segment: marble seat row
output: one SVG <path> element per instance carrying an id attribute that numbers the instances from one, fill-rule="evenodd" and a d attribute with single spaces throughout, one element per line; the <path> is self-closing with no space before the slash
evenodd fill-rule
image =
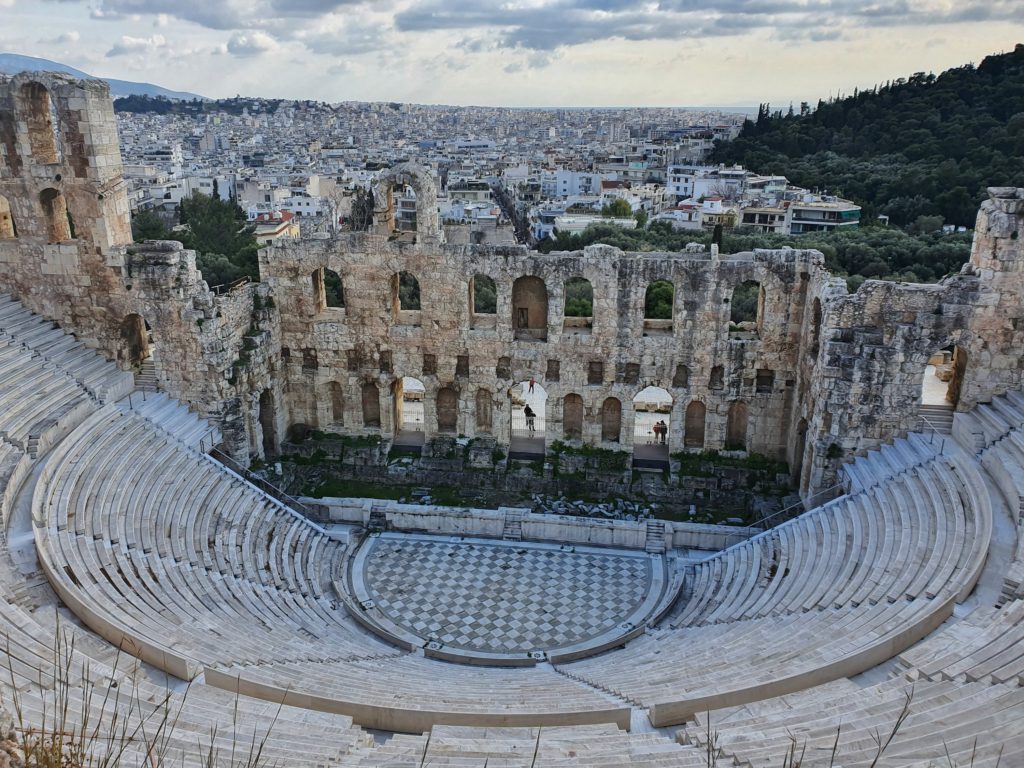
<path id="1" fill-rule="evenodd" d="M 844 680 L 745 707 L 696 713 L 695 723 L 679 731 L 677 738 L 683 743 L 706 748 L 709 731 L 722 755 L 719 762 L 752 767 L 785 765 L 788 753 L 800 755 L 804 766 L 923 766 L 956 765 L 989 766 L 1019 764 L 1024 756 L 1024 732 L 1019 725 L 1024 712 L 1024 689 L 1017 686 L 923 680 L 912 682 L 899 678 L 890 678 L 864 688 Z"/>
<path id="2" fill-rule="evenodd" d="M 86 392 L 101 402 L 112 402 L 128 394 L 135 387 L 132 373 L 120 370 L 106 360 L 94 350 L 90 349 L 54 324 L 32 313 L 7 295 L 0 293 L 0 331 L 8 335 L 13 341 L 40 356 L 58 370 L 72 376 Z"/>
<path id="3" fill-rule="evenodd" d="M 139 391 L 129 400 L 120 402 L 122 409 L 131 410 L 182 442 L 189 447 L 203 451 L 209 449 L 219 443 L 221 438 L 219 430 L 190 410 L 184 405 L 161 392 L 151 392 Z"/>
<path id="4" fill-rule="evenodd" d="M 338 765 L 343 768 L 386 765 L 392 768 L 452 768 L 456 767 L 491 768 L 565 768 L 638 766 L 642 767 L 703 768 L 707 765 L 706 757 L 700 749 L 675 743 L 662 735 L 653 733 L 629 734 L 609 725 L 589 725 L 539 728 L 483 728 L 448 726 L 437 726 L 422 736 L 395 736 L 384 745 L 357 749 L 340 760 Z"/>
<path id="5" fill-rule="evenodd" d="M 764 616 L 926 597 L 932 598 L 951 589 L 961 593 L 972 581 L 986 554 L 990 515 L 974 503 L 980 478 L 966 483 L 962 478 L 976 475 L 965 460 L 936 455 L 862 492 L 839 498 L 695 565 L 690 599 L 671 624 L 675 627 L 744 620 Z"/>

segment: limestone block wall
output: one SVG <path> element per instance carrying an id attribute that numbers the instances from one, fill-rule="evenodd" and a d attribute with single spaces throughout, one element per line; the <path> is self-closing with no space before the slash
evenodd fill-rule
<path id="1" fill-rule="evenodd" d="M 603 245 L 577 252 L 543 255 L 522 247 L 409 245 L 380 235 L 359 233 L 270 247 L 261 251 L 261 278 L 270 286 L 281 313 L 282 364 L 287 382 L 289 422 L 353 432 L 395 432 L 400 378 L 411 375 L 424 383 L 425 432 L 429 438 L 441 429 L 436 405 L 443 390 L 457 396 L 456 433 L 472 436 L 487 434 L 506 444 L 510 433 L 510 390 L 533 376 L 547 392 L 547 439 L 566 439 L 563 406 L 567 395 L 579 395 L 584 408 L 581 442 L 615 448 L 633 444 L 634 396 L 648 384 L 665 388 L 673 398 L 669 439 L 671 450 L 683 449 L 686 407 L 695 400 L 705 406 L 704 448 L 724 448 L 729 408 L 735 401 L 745 403 L 749 413 L 746 448 L 787 459 L 795 392 L 799 391 L 800 357 L 808 292 L 826 280 L 820 252 L 787 249 L 732 255 L 627 253 Z M 764 287 L 763 313 L 756 334 L 730 335 L 730 301 L 735 287 L 754 279 Z M 578 319 L 564 317 L 565 281 L 578 276 L 589 280 L 594 290 L 592 327 L 580 329 Z M 666 279 L 676 287 L 671 321 L 645 321 L 643 304 L 648 285 Z M 472 313 L 472 284 L 477 274 L 493 279 L 497 290 L 497 312 L 487 317 Z M 325 308 L 319 300 L 317 272 L 323 268 L 336 272 L 344 285 L 345 308 Z M 421 310 L 405 312 L 397 308 L 397 274 L 414 274 L 420 286 Z M 617 441 L 601 427 L 603 408 L 610 397 L 619 401 L 622 418 Z M 526 303 L 531 335 L 524 337 L 515 326 L 516 311 Z M 381 424 L 364 420 L 364 398 L 375 401 Z M 536 286 L 521 291 L 523 277 L 540 285 L 548 306 L 538 308 Z M 330 388 L 342 396 L 340 418 L 334 419 Z M 537 316 L 547 319 L 535 329 Z"/>

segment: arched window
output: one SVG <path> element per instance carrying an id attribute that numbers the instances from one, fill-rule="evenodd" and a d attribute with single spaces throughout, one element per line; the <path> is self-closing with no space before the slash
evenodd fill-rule
<path id="1" fill-rule="evenodd" d="M 666 280 L 657 280 L 648 285 L 645 295 L 644 310 L 644 335 L 670 334 L 673 328 L 674 306 L 674 287 L 672 283 Z"/>
<path id="2" fill-rule="evenodd" d="M 340 275 L 332 270 L 328 269 L 323 269 L 323 285 L 325 304 L 326 308 L 345 308 L 345 303 L 342 281 Z"/>
<path id="3" fill-rule="evenodd" d="M 544 281 L 537 276 L 522 276 L 513 283 L 512 300 L 513 324 L 516 339 L 524 340 L 547 341 L 548 295 Z"/>
<path id="4" fill-rule="evenodd" d="M 565 439 L 578 440 L 582 438 L 583 421 L 584 413 L 584 405 L 582 397 L 574 392 L 565 396 L 563 404 L 563 431 Z"/>
<path id="5" fill-rule="evenodd" d="M 705 443 L 706 406 L 701 402 L 695 400 L 688 404 L 685 414 L 684 448 L 703 448 Z"/>
<path id="6" fill-rule="evenodd" d="M 330 400 L 332 423 L 339 426 L 344 425 L 344 402 L 342 386 L 338 381 L 331 381 L 328 385 L 328 392 Z"/>
<path id="7" fill-rule="evenodd" d="M 725 446 L 727 450 L 747 450 L 748 408 L 743 401 L 735 401 L 730 404 L 728 413 Z"/>
<path id="8" fill-rule="evenodd" d="M 142 317 L 137 314 L 129 314 L 122 322 L 120 328 L 120 335 L 123 347 L 124 360 L 128 363 L 130 367 L 137 370 L 151 354 L 149 332 L 148 326 Z"/>
<path id="9" fill-rule="evenodd" d="M 20 87 L 22 112 L 29 133 L 30 149 L 33 159 L 39 164 L 51 164 L 59 162 L 59 152 L 55 132 L 54 109 L 49 92 L 41 83 L 31 82 Z"/>
<path id="10" fill-rule="evenodd" d="M 372 382 L 367 382 L 362 386 L 361 395 L 361 399 L 363 419 L 363 426 L 369 428 L 377 428 L 381 427 L 380 409 L 379 390 L 376 384 Z"/>
<path id="11" fill-rule="evenodd" d="M 73 236 L 69 213 L 64 196 L 57 189 L 47 188 L 40 193 L 40 201 L 42 208 L 48 242 L 55 243 L 71 240 Z"/>
<path id="12" fill-rule="evenodd" d="M 415 276 L 408 272 L 403 271 L 398 274 L 396 283 L 398 308 L 402 311 L 417 311 L 421 310 L 421 302 L 420 287 L 418 281 Z"/>
<path id="13" fill-rule="evenodd" d="M 720 365 L 712 367 L 709 382 L 709 388 L 715 390 L 724 388 L 724 367 Z"/>
<path id="14" fill-rule="evenodd" d="M 621 430 L 621 416 L 622 408 L 620 400 L 614 397 L 608 397 L 603 403 L 601 409 L 602 441 L 607 442 L 619 442 Z"/>
<path id="15" fill-rule="evenodd" d="M 765 299 L 765 291 L 759 282 L 752 280 L 748 280 L 735 288 L 730 301 L 730 332 L 736 334 L 754 334 L 759 336 L 762 328 Z"/>
<path id="16" fill-rule="evenodd" d="M 454 433 L 457 429 L 458 405 L 458 396 L 454 389 L 448 385 L 438 390 L 436 403 L 437 411 L 438 432 Z"/>
<path id="17" fill-rule="evenodd" d="M 477 390 L 475 398 L 476 412 L 476 427 L 478 432 L 490 432 L 492 428 L 492 421 L 493 399 L 492 394 L 489 390 L 481 388 Z"/>
<path id="18" fill-rule="evenodd" d="M 16 238 L 17 234 L 12 213 L 9 202 L 6 197 L 0 195 L 0 239 L 11 239 Z"/>
<path id="19" fill-rule="evenodd" d="M 573 277 L 565 282 L 564 323 L 564 331 L 568 333 L 587 333 L 591 330 L 593 322 L 593 289 L 591 283 L 583 277 Z"/>
<path id="20" fill-rule="evenodd" d="M 470 280 L 469 287 L 470 329 L 496 329 L 497 294 L 496 287 L 494 280 L 485 274 L 477 274 Z"/>

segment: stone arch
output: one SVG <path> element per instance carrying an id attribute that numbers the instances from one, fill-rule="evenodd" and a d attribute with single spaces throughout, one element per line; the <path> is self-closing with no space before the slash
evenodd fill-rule
<path id="1" fill-rule="evenodd" d="M 437 204 L 437 186 L 432 172 L 427 168 L 418 164 L 409 162 L 399 164 L 381 172 L 372 185 L 374 205 L 374 232 L 378 234 L 390 235 L 398 229 L 393 190 L 395 186 L 410 185 L 416 198 L 416 209 L 415 230 L 419 241 L 443 242 L 443 236 Z"/>
<path id="2" fill-rule="evenodd" d="M 747 438 L 749 414 L 747 403 L 738 400 L 730 403 L 727 418 L 725 446 L 726 450 L 747 450 Z"/>
<path id="3" fill-rule="evenodd" d="M 739 331 L 760 335 L 762 329 L 765 303 L 765 291 L 763 286 L 758 280 L 746 280 L 733 290 L 730 302 L 730 323 Z"/>
<path id="4" fill-rule="evenodd" d="M 17 233 L 10 205 L 8 199 L 0 194 L 0 239 L 12 239 L 17 237 Z"/>
<path id="5" fill-rule="evenodd" d="M 703 448 L 705 444 L 706 414 L 706 407 L 702 401 L 694 400 L 689 403 L 686 409 L 685 415 L 684 448 Z"/>
<path id="6" fill-rule="evenodd" d="M 453 433 L 457 431 L 458 413 L 458 395 L 452 386 L 443 386 L 438 391 L 436 397 L 437 423 L 439 432 L 448 433 Z"/>
<path id="7" fill-rule="evenodd" d="M 259 400 L 259 410 L 258 417 L 262 434 L 262 446 L 264 458 L 269 459 L 277 455 L 278 445 L 276 418 L 276 407 L 272 391 L 268 388 L 261 393 Z"/>
<path id="8" fill-rule="evenodd" d="M 150 329 L 148 323 L 138 314 L 133 313 L 126 316 L 120 324 L 119 333 L 122 345 L 124 360 L 132 369 L 136 370 L 140 369 L 144 361 L 151 357 L 151 350 Z"/>
<path id="9" fill-rule="evenodd" d="M 593 287 L 589 280 L 579 275 L 566 280 L 564 284 L 563 330 L 568 333 L 585 334 L 591 331 L 593 323 Z"/>
<path id="10" fill-rule="evenodd" d="M 48 242 L 53 243 L 63 242 L 72 239 L 72 229 L 66 201 L 63 194 L 54 188 L 47 188 L 41 192 L 39 198 L 42 209 L 46 235 Z"/>
<path id="11" fill-rule="evenodd" d="M 579 394 L 571 393 L 565 396 L 563 402 L 563 434 L 566 439 L 573 440 L 578 440 L 582 439 L 584 412 L 584 403 L 582 398 Z"/>
<path id="12" fill-rule="evenodd" d="M 621 430 L 621 422 L 622 408 L 621 401 L 615 397 L 608 397 L 603 402 L 601 408 L 601 438 L 603 442 L 620 442 Z"/>
<path id="13" fill-rule="evenodd" d="M 492 428 L 493 418 L 493 397 L 491 392 L 486 389 L 482 388 L 477 390 L 475 398 L 476 422 L 476 428 L 478 432 L 490 432 Z"/>
<path id="14" fill-rule="evenodd" d="M 497 290 L 495 282 L 490 276 L 478 272 L 470 279 L 468 302 L 471 329 L 492 329 L 496 327 L 497 298 Z"/>
<path id="15" fill-rule="evenodd" d="M 674 284 L 666 279 L 658 279 L 649 284 L 645 292 L 643 322 L 643 331 L 645 335 L 671 334 L 673 329 L 675 300 L 675 293 Z"/>
<path id="16" fill-rule="evenodd" d="M 27 127 L 31 154 L 35 162 L 42 164 L 53 164 L 60 161 L 59 148 L 56 135 L 55 111 L 52 99 L 47 88 L 39 82 L 31 81 L 22 85 L 19 92 L 21 102 L 20 107 L 21 115 Z"/>
<path id="17" fill-rule="evenodd" d="M 548 293 L 546 285 L 539 276 L 521 276 L 513 283 L 512 298 L 513 326 L 515 330 L 515 338 L 521 340 L 547 341 L 548 328 Z"/>
<path id="18" fill-rule="evenodd" d="M 361 392 L 361 399 L 363 426 L 367 428 L 381 428 L 381 415 L 379 389 L 376 383 L 372 382 L 367 382 L 362 385 Z"/>
<path id="19" fill-rule="evenodd" d="M 510 410 L 509 427 L 510 446 L 509 457 L 514 458 L 533 458 L 543 455 L 545 450 L 548 393 L 542 385 L 534 380 L 532 387 L 530 381 L 522 381 L 510 387 L 508 393 Z M 526 412 L 528 406 L 532 411 L 534 416 L 528 416 Z"/>
<path id="20" fill-rule="evenodd" d="M 340 426 L 344 426 L 344 397 L 342 385 L 336 381 L 330 381 L 328 384 L 328 393 L 331 411 L 331 420 L 334 425 Z"/>
<path id="21" fill-rule="evenodd" d="M 400 376 L 392 384 L 393 400 L 393 428 L 396 435 L 402 433 L 408 436 L 414 433 L 418 435 L 425 434 L 426 420 L 426 386 L 419 378 L 408 376 Z"/>

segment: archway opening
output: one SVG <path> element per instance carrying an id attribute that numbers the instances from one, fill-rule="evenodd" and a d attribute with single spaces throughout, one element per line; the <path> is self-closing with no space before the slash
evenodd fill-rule
<path id="1" fill-rule="evenodd" d="M 452 386 L 443 386 L 437 391 L 436 408 L 438 431 L 442 433 L 457 433 L 458 415 L 458 394 Z"/>
<path id="2" fill-rule="evenodd" d="M 374 428 L 379 429 L 381 426 L 381 417 L 379 387 L 373 382 L 367 382 L 362 385 L 361 392 L 361 408 L 364 428 Z"/>
<path id="3" fill-rule="evenodd" d="M 344 398 L 342 385 L 336 381 L 332 381 L 328 383 L 328 393 L 330 404 L 331 420 L 332 426 L 344 426 Z"/>
<path id="4" fill-rule="evenodd" d="M 510 457 L 532 459 L 542 457 L 545 452 L 547 392 L 542 385 L 532 379 L 515 385 L 509 390 L 510 404 Z"/>
<path id="5" fill-rule="evenodd" d="M 16 237 L 17 233 L 10 205 L 6 197 L 0 195 L 0 239 L 12 239 Z"/>
<path id="6" fill-rule="evenodd" d="M 271 459 L 277 455 L 278 446 L 275 407 L 273 393 L 269 388 L 261 393 L 259 400 L 259 412 L 258 416 L 262 434 L 262 443 L 263 455 L 265 459 Z"/>
<path id="7" fill-rule="evenodd" d="M 46 235 L 48 242 L 53 243 L 63 242 L 72 239 L 73 234 L 68 210 L 64 195 L 54 188 L 46 188 L 40 194 L 40 199 L 46 230 Z"/>
<path id="8" fill-rule="evenodd" d="M 945 433 L 950 433 L 952 426 L 953 413 L 959 401 L 962 385 L 968 362 L 967 352 L 961 346 L 951 345 L 930 355 L 927 361 L 922 379 L 919 406 L 919 415 L 924 429 L 929 429 Z"/>
<path id="9" fill-rule="evenodd" d="M 603 402 L 601 409 L 601 436 L 602 442 L 612 442 L 616 443 L 620 442 L 621 430 L 621 417 L 622 409 L 621 402 L 618 398 L 610 397 Z"/>
<path id="10" fill-rule="evenodd" d="M 563 401 L 563 434 L 565 439 L 579 441 L 583 437 L 584 403 L 582 397 L 574 392 L 566 395 Z"/>
<path id="11" fill-rule="evenodd" d="M 476 274 L 471 280 L 469 285 L 470 291 L 469 301 L 470 311 L 470 328 L 475 329 L 492 329 L 496 328 L 497 295 L 496 286 L 494 280 L 485 274 Z"/>
<path id="12" fill-rule="evenodd" d="M 22 110 L 29 136 L 30 148 L 33 159 L 39 164 L 53 164 L 60 161 L 54 105 L 48 91 L 42 84 L 35 82 L 28 82 L 21 87 Z"/>
<path id="13" fill-rule="evenodd" d="M 635 395 L 633 399 L 634 420 L 633 441 L 633 462 L 635 467 L 661 470 L 668 467 L 671 442 L 671 415 L 673 399 L 670 393 L 662 387 L 647 386 Z"/>
<path id="14" fill-rule="evenodd" d="M 705 444 L 706 416 L 706 406 L 702 402 L 696 400 L 689 402 L 685 413 L 684 436 L 684 448 L 691 449 L 703 449 Z"/>
<path id="15" fill-rule="evenodd" d="M 133 313 L 125 317 L 120 326 L 120 335 L 123 353 L 123 359 L 131 369 L 138 371 L 146 360 L 152 356 L 152 344 L 149 326 L 141 316 Z"/>
<path id="16" fill-rule="evenodd" d="M 730 303 L 730 335 L 734 338 L 759 338 L 762 327 L 765 298 L 765 292 L 760 283 L 754 280 L 748 280 L 736 287 L 733 291 Z"/>
<path id="17" fill-rule="evenodd" d="M 670 335 L 673 330 L 674 306 L 674 285 L 668 280 L 656 280 L 648 285 L 645 293 L 643 331 L 645 336 L 662 335 Z"/>
<path id="18" fill-rule="evenodd" d="M 574 277 L 565 281 L 564 290 L 564 309 L 563 332 L 572 335 L 590 335 L 593 324 L 593 289 L 590 281 L 581 277 Z"/>
<path id="19" fill-rule="evenodd" d="M 541 278 L 534 276 L 522 276 L 513 283 L 512 299 L 513 325 L 516 339 L 530 341 L 546 341 L 548 332 L 548 295 L 545 283 Z"/>
<path id="20" fill-rule="evenodd" d="M 341 276 L 335 271 L 328 269 L 323 269 L 323 279 L 324 301 L 326 308 L 345 308 L 345 302 L 343 286 Z"/>
<path id="21" fill-rule="evenodd" d="M 425 441 L 425 407 L 424 400 L 426 392 L 424 383 L 417 378 L 405 376 L 396 380 L 393 386 L 394 390 L 394 427 L 395 431 L 394 442 L 395 446 L 422 446 Z"/>
<path id="22" fill-rule="evenodd" d="M 726 450 L 733 450 L 744 451 L 748 450 L 748 407 L 744 401 L 735 401 L 730 403 L 727 418 L 727 423 L 725 445 Z"/>

